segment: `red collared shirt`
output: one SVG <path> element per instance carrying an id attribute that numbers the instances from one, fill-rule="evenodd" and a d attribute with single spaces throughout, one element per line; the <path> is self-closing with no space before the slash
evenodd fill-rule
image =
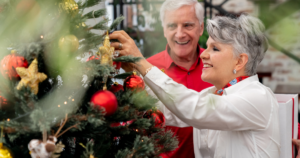
<path id="1" fill-rule="evenodd" d="M 199 92 L 204 89 L 212 86 L 211 84 L 206 82 L 202 81 L 201 77 L 203 65 L 200 58 L 200 54 L 205 50 L 198 45 L 198 55 L 197 59 L 194 63 L 189 70 L 175 64 L 169 55 L 167 49 L 168 45 L 165 50 L 147 59 L 151 64 L 157 67 L 163 71 L 171 78 L 178 83 L 185 85 L 187 88 L 195 90 Z M 191 127 L 182 128 L 170 126 L 166 126 L 166 130 L 170 130 L 178 137 L 179 143 L 179 147 L 175 150 L 169 153 L 166 153 L 162 155 L 164 158 L 170 157 L 175 158 L 182 158 L 180 157 L 189 158 L 194 158 L 193 135 L 193 128 Z"/>

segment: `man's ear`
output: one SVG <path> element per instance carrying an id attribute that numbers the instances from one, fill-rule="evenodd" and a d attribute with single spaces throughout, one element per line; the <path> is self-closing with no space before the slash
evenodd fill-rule
<path id="1" fill-rule="evenodd" d="M 238 71 L 243 69 L 244 68 L 245 68 L 246 63 L 247 65 L 248 59 L 248 55 L 245 53 L 241 53 L 237 59 L 236 66 L 235 64 L 235 69 Z"/>
<path id="2" fill-rule="evenodd" d="M 200 35 L 201 37 L 204 31 L 204 22 L 202 22 L 202 24 L 200 26 Z"/>

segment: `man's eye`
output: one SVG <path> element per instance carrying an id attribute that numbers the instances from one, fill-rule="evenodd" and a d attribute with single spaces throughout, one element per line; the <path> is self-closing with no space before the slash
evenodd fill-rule
<path id="1" fill-rule="evenodd" d="M 188 29 L 192 29 L 194 26 L 194 24 L 185 24 L 184 27 Z"/>
<path id="2" fill-rule="evenodd" d="M 170 24 L 169 23 L 168 28 L 175 28 L 177 26 L 174 24 Z"/>
<path id="3" fill-rule="evenodd" d="M 213 49 L 215 51 L 219 51 L 219 49 L 214 46 Z"/>

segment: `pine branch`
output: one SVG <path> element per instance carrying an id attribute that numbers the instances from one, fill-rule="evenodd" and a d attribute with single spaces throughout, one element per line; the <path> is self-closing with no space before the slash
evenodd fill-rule
<path id="1" fill-rule="evenodd" d="M 113 22 L 109 28 L 109 31 L 114 30 L 121 22 L 122 21 L 125 19 L 124 16 L 120 16 L 122 17 L 119 17 L 113 21 Z"/>
<path id="2" fill-rule="evenodd" d="M 106 9 L 99 9 L 101 10 L 93 11 L 92 11 L 84 15 L 83 18 L 91 19 L 96 18 L 97 18 L 106 14 Z"/>
<path id="3" fill-rule="evenodd" d="M 78 8 L 81 9 L 82 9 L 94 6 L 102 2 L 102 0 L 87 0 L 83 3 L 78 3 Z"/>
<path id="4" fill-rule="evenodd" d="M 127 56 L 121 56 L 123 57 L 119 57 L 115 59 L 113 59 L 113 61 L 120 62 L 125 62 L 134 63 L 138 62 L 142 59 L 145 59 L 143 57 L 139 57 Z"/>
<path id="5" fill-rule="evenodd" d="M 119 74 L 113 77 L 116 79 L 125 79 L 134 73 L 132 72 L 128 72 L 120 74 Z"/>

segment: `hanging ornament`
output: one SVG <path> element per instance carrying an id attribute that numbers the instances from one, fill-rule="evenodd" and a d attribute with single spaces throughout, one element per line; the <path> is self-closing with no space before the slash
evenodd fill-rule
<path id="1" fill-rule="evenodd" d="M 73 0 L 63 0 L 63 2 L 59 3 L 59 7 L 62 11 L 63 10 L 68 13 L 72 15 L 73 16 L 74 16 L 79 13 L 78 4 Z"/>
<path id="2" fill-rule="evenodd" d="M 123 87 L 120 83 L 119 85 L 118 82 L 116 82 L 110 87 L 109 91 L 113 92 L 114 93 L 115 93 L 121 90 L 124 91 Z"/>
<path id="3" fill-rule="evenodd" d="M 92 96 L 91 101 L 94 104 L 94 108 L 98 109 L 103 108 L 104 108 L 106 112 L 105 116 L 109 116 L 115 113 L 118 107 L 118 104 L 116 96 L 111 92 L 106 90 L 102 90 L 97 92 Z"/>
<path id="4" fill-rule="evenodd" d="M 95 55 L 91 56 L 86 60 L 86 62 L 92 60 L 99 60 L 100 59 L 98 55 L 95 56 Z"/>
<path id="5" fill-rule="evenodd" d="M 112 60 L 114 52 L 114 47 L 110 47 L 110 41 L 108 33 L 108 30 L 103 43 L 103 46 L 99 47 L 99 51 L 101 56 L 100 62 L 101 64 L 105 64 L 111 66 L 113 66 L 113 60 Z"/>
<path id="6" fill-rule="evenodd" d="M 118 72 L 120 70 L 121 66 L 121 62 L 119 62 L 113 61 L 113 66 Z"/>
<path id="7" fill-rule="evenodd" d="M 149 110 L 145 113 L 143 117 L 146 118 L 150 119 L 151 118 L 153 119 L 155 124 L 154 127 L 158 128 L 162 128 L 165 127 L 165 118 L 162 112 L 158 110 L 151 110 L 153 109 Z"/>
<path id="8" fill-rule="evenodd" d="M 4 143 L 0 143 L 0 158 L 13 158 L 11 151 L 6 147 L 2 144 Z"/>
<path id="9" fill-rule="evenodd" d="M 57 140 L 57 138 L 53 136 L 49 136 L 48 140 L 46 142 L 40 141 L 42 140 L 35 139 L 31 140 L 29 144 L 28 143 L 28 148 L 30 151 L 31 157 L 34 158 L 50 158 L 52 154 L 55 150 L 56 146 L 55 144 Z"/>
<path id="10" fill-rule="evenodd" d="M 0 108 L 1 110 L 5 110 L 5 109 L 9 108 L 9 107 L 7 99 L 2 96 L 0 96 Z M 0 156 L 0 158 L 1 158 L 1 157 Z"/>
<path id="11" fill-rule="evenodd" d="M 125 92 L 128 89 L 132 90 L 136 90 L 139 91 L 144 90 L 145 86 L 144 82 L 142 78 L 140 76 L 136 75 L 136 72 L 133 72 L 133 74 L 127 77 L 124 82 L 124 87 L 123 85 Z"/>
<path id="12" fill-rule="evenodd" d="M 9 79 L 18 78 L 19 76 L 16 71 L 16 68 L 19 67 L 23 67 L 27 68 L 28 67 L 28 63 L 24 57 L 17 55 L 15 50 L 12 50 L 10 55 L 5 56 L 1 61 L 1 67 L 0 67 L 2 75 L 5 77 L 8 77 Z"/>
<path id="13" fill-rule="evenodd" d="M 115 127 L 124 126 L 128 126 L 132 124 L 135 120 L 131 120 L 124 122 L 120 122 L 112 123 L 111 122 L 110 127 Z"/>
<path id="14" fill-rule="evenodd" d="M 27 69 L 23 67 L 20 67 L 16 68 L 17 73 L 20 75 L 21 79 L 21 80 L 17 86 L 17 89 L 20 90 L 23 86 L 27 86 L 30 87 L 33 93 L 36 94 L 38 93 L 38 87 L 39 83 L 44 81 L 47 77 L 48 76 L 43 73 L 39 73 L 38 70 L 38 64 L 37 59 L 34 59 L 30 65 Z"/>
<path id="15" fill-rule="evenodd" d="M 72 35 L 68 35 L 61 37 L 59 40 L 59 47 L 61 51 L 68 52 L 74 52 L 78 50 L 79 46 L 79 42 L 76 36 Z"/>
<path id="16" fill-rule="evenodd" d="M 3 145 L 2 140 L 4 136 L 3 135 L 3 126 L 1 126 L 1 130 L 0 141 L 0 158 L 13 158 L 12 152 L 6 147 Z"/>

